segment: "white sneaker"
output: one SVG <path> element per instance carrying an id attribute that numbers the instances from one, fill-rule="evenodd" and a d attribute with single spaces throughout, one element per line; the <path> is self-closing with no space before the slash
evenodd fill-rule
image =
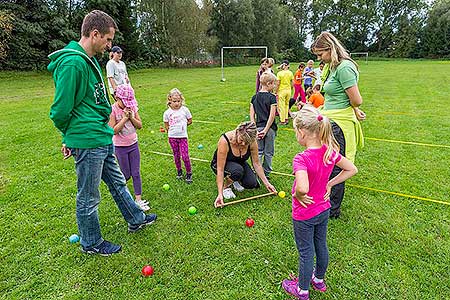
<path id="1" fill-rule="evenodd" d="M 234 181 L 233 184 L 233 188 L 238 192 L 242 192 L 246 189 L 237 181 Z"/>
<path id="2" fill-rule="evenodd" d="M 223 190 L 223 195 L 224 199 L 229 199 L 236 198 L 236 196 L 233 192 L 231 188 L 227 188 Z"/>
<path id="3" fill-rule="evenodd" d="M 136 202 L 140 208 L 144 211 L 146 211 L 150 209 L 149 205 L 148 207 L 148 202 L 144 200 L 136 200 Z"/>

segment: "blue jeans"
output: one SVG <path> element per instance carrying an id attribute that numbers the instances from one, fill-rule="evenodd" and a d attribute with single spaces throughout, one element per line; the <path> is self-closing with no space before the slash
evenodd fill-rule
<path id="1" fill-rule="evenodd" d="M 100 192 L 99 190 L 100 180 L 104 181 L 108 187 L 110 192 L 125 220 L 130 224 L 141 224 L 144 220 L 146 216 L 135 202 L 126 185 L 126 181 L 117 164 L 114 155 L 114 148 L 112 144 L 109 145 L 88 149 L 71 149 L 74 157 L 77 176 L 77 185 L 76 212 L 78 228 L 81 239 L 81 245 L 85 248 L 97 246 L 103 242 L 101 234 L 98 216 L 98 206 L 100 202 Z"/>
<path id="2" fill-rule="evenodd" d="M 272 159 L 274 155 L 274 144 L 276 135 L 276 131 L 275 131 L 271 128 L 270 127 L 267 133 L 264 138 L 265 139 L 259 139 L 257 140 L 258 148 L 258 152 L 260 163 L 261 163 L 264 170 L 265 175 L 267 176 L 271 173 L 272 169 Z M 265 128 L 264 127 L 260 127 L 256 130 L 261 131 Z"/>
<path id="3" fill-rule="evenodd" d="M 293 220 L 294 235 L 300 258 L 299 261 L 299 279 L 298 284 L 300 289 L 305 290 L 309 290 L 310 283 L 314 266 L 314 253 L 316 257 L 316 263 L 315 276 L 318 278 L 323 279 L 328 266 L 329 258 L 328 249 L 326 239 L 328 219 L 329 219 L 330 211 L 329 209 L 308 220 L 299 221 Z"/>

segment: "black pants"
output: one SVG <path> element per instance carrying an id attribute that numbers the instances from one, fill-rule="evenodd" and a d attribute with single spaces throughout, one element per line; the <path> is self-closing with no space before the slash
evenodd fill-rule
<path id="1" fill-rule="evenodd" d="M 345 182 L 335 185 L 331 190 L 330 201 L 331 205 L 330 216 L 331 218 L 335 218 L 339 217 L 340 213 L 340 207 L 344 196 L 345 188 Z M 332 125 L 332 129 L 334 137 L 338 143 L 340 147 L 340 151 L 339 151 L 341 155 L 345 156 L 345 140 L 343 132 L 341 128 L 337 124 L 333 122 Z M 330 179 L 334 178 L 340 173 L 342 169 L 335 165 L 331 174 Z"/>
<path id="2" fill-rule="evenodd" d="M 290 97 L 289 104 L 289 109 L 295 104 L 296 100 L 297 99 L 291 98 Z"/>
<path id="3" fill-rule="evenodd" d="M 234 181 L 239 181 L 244 188 L 249 189 L 258 188 L 260 185 L 257 180 L 256 175 L 252 169 L 246 161 L 242 164 L 230 161 L 227 161 L 225 165 L 224 172 L 224 177 L 230 177 Z M 211 163 L 211 167 L 214 173 L 217 174 L 217 166 L 214 161 Z"/>

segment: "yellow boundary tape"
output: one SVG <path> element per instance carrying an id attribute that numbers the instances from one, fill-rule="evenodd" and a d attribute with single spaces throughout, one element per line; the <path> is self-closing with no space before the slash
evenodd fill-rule
<path id="1" fill-rule="evenodd" d="M 363 138 L 367 140 L 380 141 L 394 143 L 406 144 L 411 145 L 425 146 L 434 147 L 446 148 L 450 148 L 450 145 L 432 144 L 423 143 L 404 141 L 397 140 L 383 139 L 367 137 L 365 137 Z M 292 128 L 280 128 L 283 130 L 294 131 L 294 129 Z"/>
<path id="2" fill-rule="evenodd" d="M 423 143 L 415 142 L 404 141 L 387 139 L 373 138 L 369 137 L 365 137 L 366 140 L 380 141 L 385 142 L 395 143 L 411 145 L 425 146 L 432 147 L 445 148 L 449 148 L 450 150 L 450 145 L 434 144 Z M 194 121 L 200 123 L 213 124 L 219 124 L 222 122 L 211 121 L 196 120 Z M 279 129 L 290 131 L 294 131 L 294 129 L 292 128 L 281 128 Z M 231 122 L 227 124 L 231 125 Z"/>
<path id="3" fill-rule="evenodd" d="M 394 195 L 402 197 L 420 200 L 425 201 L 442 204 L 446 205 L 450 205 L 450 202 L 442 201 L 423 197 L 411 195 L 395 192 L 372 188 L 359 185 L 351 184 L 347 183 L 346 185 L 357 188 L 362 189 L 383 193 Z M 172 157 L 172 154 L 155 151 L 148 151 L 151 153 L 165 156 Z M 284 173 L 280 172 L 272 171 L 273 174 L 276 174 L 285 176 L 294 177 L 294 175 L 292 174 Z M 191 156 L 191 160 L 205 162 L 209 162 L 208 160 L 197 158 L 192 158 Z"/>

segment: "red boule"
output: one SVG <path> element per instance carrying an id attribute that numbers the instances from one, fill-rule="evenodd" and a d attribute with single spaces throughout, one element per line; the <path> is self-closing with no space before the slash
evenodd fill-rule
<path id="1" fill-rule="evenodd" d="M 142 268 L 142 275 L 146 277 L 152 276 L 154 272 L 154 270 L 152 266 L 148 265 L 147 265 Z"/>
<path id="2" fill-rule="evenodd" d="M 252 218 L 247 218 L 246 222 L 245 223 L 247 227 L 253 227 L 255 222 L 254 221 Z"/>

